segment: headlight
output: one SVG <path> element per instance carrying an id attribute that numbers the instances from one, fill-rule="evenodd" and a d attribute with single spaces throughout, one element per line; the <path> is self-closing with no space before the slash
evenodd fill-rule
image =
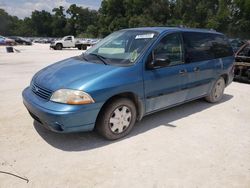
<path id="1" fill-rule="evenodd" d="M 93 103 L 95 102 L 90 95 L 82 91 L 77 90 L 65 89 L 60 89 L 56 91 L 52 94 L 52 95 L 50 99 L 51 101 L 60 103 L 71 104 L 77 105 L 80 104 L 88 104 Z"/>

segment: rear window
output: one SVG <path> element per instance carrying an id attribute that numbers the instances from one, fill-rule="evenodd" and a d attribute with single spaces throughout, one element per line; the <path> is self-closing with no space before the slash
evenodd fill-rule
<path id="1" fill-rule="evenodd" d="M 233 55 L 232 47 L 230 46 L 229 42 L 225 36 L 224 35 L 208 33 L 187 32 L 183 33 L 183 34 L 185 53 L 185 58 L 186 62 L 193 62 L 209 60 L 217 58 L 221 58 L 231 56 Z"/>

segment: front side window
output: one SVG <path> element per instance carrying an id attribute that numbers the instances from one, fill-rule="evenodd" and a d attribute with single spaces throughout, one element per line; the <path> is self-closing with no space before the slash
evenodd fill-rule
<path id="1" fill-rule="evenodd" d="M 176 33 L 174 34 L 170 34 L 164 37 L 159 43 L 154 50 L 153 57 L 155 59 L 169 59 L 167 67 L 168 66 L 172 66 L 180 64 L 184 63 L 183 62 L 183 55 L 182 42 L 180 36 L 180 34 Z"/>
<path id="2" fill-rule="evenodd" d="M 98 43 L 94 46 L 85 52 L 84 56 L 87 60 L 88 56 L 95 56 L 100 57 L 108 63 L 111 64 L 129 64 L 134 63 L 147 46 L 156 38 L 158 34 L 155 32 L 150 31 L 132 30 L 123 30 L 121 31 L 115 32 L 105 38 Z"/>

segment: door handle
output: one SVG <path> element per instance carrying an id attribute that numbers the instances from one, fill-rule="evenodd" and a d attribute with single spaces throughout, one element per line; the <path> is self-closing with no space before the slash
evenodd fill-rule
<path id="1" fill-rule="evenodd" d="M 187 70 L 183 69 L 184 70 L 180 70 L 179 73 L 179 74 L 183 75 L 183 74 L 187 73 Z"/>
<path id="2" fill-rule="evenodd" d="M 199 72 L 200 70 L 200 68 L 198 67 L 196 67 L 192 70 L 195 72 Z"/>

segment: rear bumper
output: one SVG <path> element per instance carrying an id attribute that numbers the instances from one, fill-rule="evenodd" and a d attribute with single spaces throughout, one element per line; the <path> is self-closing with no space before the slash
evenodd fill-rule
<path id="1" fill-rule="evenodd" d="M 61 104 L 48 101 L 41 99 L 33 93 L 29 87 L 22 92 L 23 98 L 23 102 L 33 119 L 34 119 L 48 129 L 57 132 L 61 132 L 65 133 L 74 132 L 81 132 L 90 131 L 94 129 L 96 119 L 102 105 L 98 103 L 87 105 L 81 105 L 81 106 Z M 51 107 L 50 109 L 47 107 Z"/>

